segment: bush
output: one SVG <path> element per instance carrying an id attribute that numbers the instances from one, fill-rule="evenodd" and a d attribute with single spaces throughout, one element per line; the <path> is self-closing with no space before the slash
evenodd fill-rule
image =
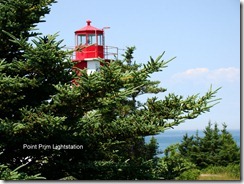
<path id="1" fill-rule="evenodd" d="M 178 148 L 178 144 L 175 144 L 170 146 L 163 152 L 165 153 L 165 157 L 162 157 L 159 162 L 158 169 L 158 174 L 161 179 L 168 180 L 173 180 L 180 176 L 183 172 L 196 169 L 196 165 L 193 163 L 189 161 L 190 160 L 186 158 L 179 154 Z"/>
<path id="2" fill-rule="evenodd" d="M 237 178 L 240 178 L 240 171 L 241 169 L 240 164 L 229 164 L 226 168 L 230 176 Z"/>
<path id="3" fill-rule="evenodd" d="M 192 169 L 190 170 L 184 171 L 180 176 L 175 179 L 177 180 L 197 180 L 200 174 L 200 170 L 196 169 Z"/>
<path id="4" fill-rule="evenodd" d="M 215 174 L 222 173 L 226 172 L 226 167 L 222 166 L 216 166 L 210 165 L 212 166 L 209 166 L 201 171 L 203 172 L 201 173 Z"/>

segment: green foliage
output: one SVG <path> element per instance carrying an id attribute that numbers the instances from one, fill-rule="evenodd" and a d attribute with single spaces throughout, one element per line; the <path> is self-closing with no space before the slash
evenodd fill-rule
<path id="1" fill-rule="evenodd" d="M 240 177 L 240 164 L 230 164 L 226 166 L 209 166 L 201 171 L 203 173 L 208 173 L 212 174 L 225 173 L 227 172 L 232 174 L 233 176 Z"/>
<path id="2" fill-rule="evenodd" d="M 131 65 L 133 57 L 133 54 L 136 48 L 135 46 L 133 47 L 127 47 L 127 51 L 126 49 L 125 54 L 121 55 L 124 57 L 124 61 L 129 65 Z"/>
<path id="3" fill-rule="evenodd" d="M 148 98 L 144 104 L 138 101 L 137 97 L 146 94 L 156 94 L 167 90 L 160 86 L 160 81 L 150 81 L 151 74 L 162 71 L 173 58 L 166 61 L 163 59 L 164 53 L 155 59 L 150 57 L 148 62 L 142 65 L 132 61 L 135 48 L 127 48 L 124 59 L 107 62 L 100 60 L 103 65 L 98 72 L 88 75 L 86 70 L 79 71 L 81 75 L 77 76 L 72 71 L 73 64 L 70 58 L 70 52 L 63 50 L 62 41 L 56 41 L 57 35 L 35 36 L 30 42 L 29 37 L 39 34 L 30 31 L 40 20 L 43 15 L 49 13 L 48 6 L 55 2 L 51 0 L 33 1 L 29 0 L 21 1 L 15 1 L 9 0 L 0 4 L 1 15 L 0 20 L 0 39 L 4 41 L 1 48 L 0 63 L 0 151 L 4 153 L 0 156 L 0 162 L 8 167 L 11 171 L 20 165 L 25 164 L 21 169 L 21 173 L 26 173 L 29 177 L 39 173 L 47 179 L 158 179 L 158 173 L 157 169 L 158 161 L 156 154 L 157 144 L 154 138 L 148 145 L 144 140 L 145 135 L 154 135 L 179 124 L 190 118 L 195 118 L 206 112 L 220 100 L 215 98 L 217 90 L 211 89 L 203 96 L 193 95 L 186 98 L 171 93 L 162 100 L 155 97 Z M 181 157 L 178 159 L 180 166 L 174 171 L 178 173 L 193 167 L 191 162 Z M 82 145 L 82 149 L 55 149 L 47 147 L 54 145 Z M 178 164 L 173 160 L 174 154 L 168 158 L 172 163 L 164 163 L 168 166 Z M 15 12 L 19 12 L 23 16 L 18 19 L 14 16 L 20 16 Z M 9 22 L 6 22 L 5 14 L 9 17 Z M 23 146 L 29 144 L 30 149 Z"/>
<path id="4" fill-rule="evenodd" d="M 213 129 L 210 121 L 208 125 L 204 131 L 204 137 L 200 138 L 197 133 L 195 136 L 188 137 L 187 135 L 184 136 L 182 142 L 179 147 L 179 150 L 181 154 L 188 158 L 200 168 L 204 168 L 210 165 L 221 166 L 226 166 L 230 163 L 238 164 L 240 161 L 240 149 L 237 145 L 232 136 L 226 129 L 227 125 L 223 124 L 223 128 L 220 132 L 216 123 L 215 123 Z"/>
<path id="5" fill-rule="evenodd" d="M 182 176 L 180 175 L 184 173 L 185 173 L 185 174 L 181 177 L 188 177 L 185 175 L 189 175 L 186 173 L 184 172 L 188 171 L 197 169 L 196 168 L 196 166 L 194 163 L 190 162 L 188 158 L 186 158 L 181 155 L 180 154 L 178 150 L 178 144 L 174 144 L 165 149 L 164 154 L 165 152 L 165 156 L 162 158 L 160 160 L 158 164 L 158 174 L 160 178 L 166 180 L 170 180 L 179 179 L 178 177 Z"/>
<path id="6" fill-rule="evenodd" d="M 208 126 L 205 128 L 203 137 L 199 137 L 198 130 L 195 136 L 184 135 L 182 140 L 180 144 L 172 145 L 165 149 L 164 152 L 165 156 L 160 159 L 159 163 L 160 173 L 160 177 L 166 179 L 189 180 L 195 180 L 199 174 L 199 169 L 202 172 L 210 173 L 211 174 L 227 172 L 228 173 L 236 174 L 240 173 L 240 167 L 237 166 L 240 164 L 240 148 L 236 144 L 231 134 L 226 130 L 227 127 L 224 123 L 222 128 L 221 133 L 216 123 L 213 128 L 211 123 L 209 122 Z"/>
<path id="7" fill-rule="evenodd" d="M 45 179 L 45 178 L 40 176 L 40 174 L 33 175 L 29 176 L 25 173 L 21 172 L 19 172 L 20 169 L 26 165 L 27 164 L 24 164 L 22 165 L 17 168 L 13 170 L 9 169 L 8 167 L 4 165 L 0 165 L 0 176 L 1 180 L 32 180 Z"/>
<path id="8" fill-rule="evenodd" d="M 14 60 L 8 64 L 6 60 L 2 60 L 0 64 L 1 71 L 0 78 L 0 86 L 1 90 L 0 94 L 3 100 L 0 105 L 1 111 L 0 118 L 13 117 L 13 113 L 16 118 L 19 118 L 20 114 L 20 108 L 26 106 L 35 107 L 39 105 L 44 101 L 49 99 L 51 95 L 55 94 L 56 90 L 54 85 L 61 83 L 62 84 L 68 82 L 72 79 L 72 75 L 70 75 L 72 65 L 68 59 L 68 52 L 61 50 L 60 41 L 58 42 L 55 41 L 57 35 L 50 36 L 49 34 L 48 39 L 44 44 L 43 37 L 37 37 L 37 40 L 32 40 L 34 45 L 26 42 L 22 39 L 18 40 L 14 37 L 12 37 L 16 40 L 12 40 L 17 44 L 22 47 L 25 53 L 22 55 L 27 59 L 19 60 Z"/>
<path id="9" fill-rule="evenodd" d="M 181 173 L 179 177 L 176 177 L 176 180 L 197 180 L 200 174 L 200 170 L 196 169 L 192 169 L 184 171 L 182 174 Z"/>
<path id="10" fill-rule="evenodd" d="M 236 178 L 240 178 L 241 176 L 241 165 L 239 164 L 231 164 L 227 165 L 227 170 L 230 175 L 231 176 Z"/>
<path id="11" fill-rule="evenodd" d="M 27 39 L 38 34 L 33 30 L 39 22 L 43 22 L 42 17 L 50 12 L 50 5 L 56 1 L 54 0 L 38 0 L 40 1 L 32 0 L 0 0 L 0 38 L 1 42 L 0 47 L 0 58 L 5 58 L 7 62 L 11 62 L 15 58 L 21 58 L 23 53 L 22 49 L 20 49 L 19 45 L 14 44 L 11 42 L 9 42 L 9 37 L 2 31 L 5 31 L 11 34 L 17 38 L 23 38 Z"/>
<path id="12" fill-rule="evenodd" d="M 228 177 L 236 178 L 240 178 L 240 174 L 241 168 L 240 164 L 235 164 L 231 163 L 226 166 L 208 166 L 208 167 L 201 170 L 201 173 L 216 174 L 224 174 L 230 176 Z"/>

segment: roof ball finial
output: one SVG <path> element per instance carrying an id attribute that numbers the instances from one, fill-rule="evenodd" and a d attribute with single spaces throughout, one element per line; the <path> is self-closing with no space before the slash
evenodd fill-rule
<path id="1" fill-rule="evenodd" d="M 92 21 L 88 20 L 86 21 L 88 26 L 90 26 L 91 22 Z"/>

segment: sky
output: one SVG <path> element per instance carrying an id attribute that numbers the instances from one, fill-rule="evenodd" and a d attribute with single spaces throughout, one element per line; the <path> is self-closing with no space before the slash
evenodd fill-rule
<path id="1" fill-rule="evenodd" d="M 146 63 L 151 55 L 154 59 L 165 51 L 164 58 L 166 60 L 176 57 L 162 72 L 152 75 L 152 80 L 157 80 L 161 81 L 160 87 L 167 88 L 167 92 L 155 95 L 161 100 L 169 93 L 174 93 L 185 97 L 195 94 L 204 95 L 209 89 L 212 84 L 213 90 L 222 87 L 215 97 L 223 99 L 208 112 L 201 115 L 197 118 L 193 120 L 188 120 L 174 129 L 181 130 L 201 130 L 205 128 L 209 121 L 219 124 L 219 128 L 222 128 L 221 123 L 227 123 L 227 129 L 240 129 L 240 1 L 236 0 L 148 0 L 139 1 L 135 0 L 94 0 L 90 1 L 78 0 L 59 0 L 51 6 L 51 12 L 44 17 L 45 23 L 39 23 L 37 27 L 44 35 L 49 34 L 59 33 L 58 39 L 64 39 L 63 44 L 69 47 L 74 47 L 75 43 L 74 31 L 86 26 L 86 20 L 92 20 L 91 25 L 101 29 L 108 26 L 111 28 L 105 30 L 105 39 L 106 45 L 119 47 L 121 55 L 127 46 L 136 46 L 136 50 L 134 56 L 134 60 L 138 63 Z M 143 101 L 147 97 L 142 97 Z"/>

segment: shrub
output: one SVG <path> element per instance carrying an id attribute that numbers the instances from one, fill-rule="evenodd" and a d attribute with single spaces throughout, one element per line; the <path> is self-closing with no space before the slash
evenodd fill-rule
<path id="1" fill-rule="evenodd" d="M 191 170 L 184 171 L 180 176 L 175 179 L 177 180 L 197 180 L 200 174 L 200 170 L 196 169 L 189 169 Z"/>
<path id="2" fill-rule="evenodd" d="M 186 158 L 179 154 L 178 148 L 178 144 L 177 144 L 169 146 L 164 152 L 165 153 L 165 157 L 161 158 L 158 165 L 159 169 L 158 168 L 159 176 L 160 178 L 166 180 L 173 180 L 180 176 L 183 172 L 196 169 L 196 165 L 193 163 L 189 161 L 190 160 Z"/>
<path id="3" fill-rule="evenodd" d="M 240 168 L 241 170 L 240 164 L 229 164 L 226 168 L 230 176 L 237 178 L 240 178 Z"/>

